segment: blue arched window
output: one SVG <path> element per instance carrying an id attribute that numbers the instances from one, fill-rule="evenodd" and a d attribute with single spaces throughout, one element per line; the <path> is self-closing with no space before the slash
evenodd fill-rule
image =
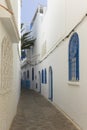
<path id="1" fill-rule="evenodd" d="M 32 80 L 34 80 L 34 68 L 32 68 Z"/>
<path id="2" fill-rule="evenodd" d="M 77 33 L 75 32 L 71 37 L 69 44 L 69 80 L 72 81 L 78 81 L 79 79 L 79 37 Z"/>
<path id="3" fill-rule="evenodd" d="M 42 76 L 41 80 L 42 78 L 42 83 L 44 83 L 44 72 L 42 68 Z"/>
<path id="4" fill-rule="evenodd" d="M 45 82 L 44 82 L 46 85 L 47 81 L 47 74 L 46 67 L 44 71 L 44 76 Z"/>

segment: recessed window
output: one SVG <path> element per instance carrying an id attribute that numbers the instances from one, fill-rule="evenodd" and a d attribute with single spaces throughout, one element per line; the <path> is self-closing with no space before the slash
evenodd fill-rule
<path id="1" fill-rule="evenodd" d="M 69 81 L 79 81 L 79 37 L 77 33 L 74 33 L 71 37 L 69 44 Z"/>
<path id="2" fill-rule="evenodd" d="M 43 14 L 43 7 L 42 9 L 41 7 L 39 12 Z"/>

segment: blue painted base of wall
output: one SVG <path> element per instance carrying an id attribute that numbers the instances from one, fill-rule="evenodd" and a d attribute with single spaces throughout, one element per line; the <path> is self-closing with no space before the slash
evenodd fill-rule
<path id="1" fill-rule="evenodd" d="M 22 88 L 26 88 L 29 89 L 30 87 L 30 80 L 21 80 L 21 86 Z"/>

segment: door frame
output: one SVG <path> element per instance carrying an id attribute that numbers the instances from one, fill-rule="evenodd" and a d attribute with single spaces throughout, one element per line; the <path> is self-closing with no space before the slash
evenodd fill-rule
<path id="1" fill-rule="evenodd" d="M 39 88 L 39 93 L 41 93 L 41 73 L 42 72 L 38 71 L 38 76 Z"/>
<path id="2" fill-rule="evenodd" d="M 53 100 L 53 70 L 51 66 L 49 68 L 49 91 L 48 89 L 49 93 L 48 96 L 49 94 L 49 98 L 52 102 Z"/>

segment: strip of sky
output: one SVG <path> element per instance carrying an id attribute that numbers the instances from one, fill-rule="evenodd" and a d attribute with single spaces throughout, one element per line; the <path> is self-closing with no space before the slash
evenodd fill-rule
<path id="1" fill-rule="evenodd" d="M 22 4 L 21 17 L 21 22 L 23 23 L 30 24 L 31 21 L 37 8 L 37 7 L 39 4 L 44 5 L 46 6 L 47 4 L 47 0 L 22 0 Z"/>

